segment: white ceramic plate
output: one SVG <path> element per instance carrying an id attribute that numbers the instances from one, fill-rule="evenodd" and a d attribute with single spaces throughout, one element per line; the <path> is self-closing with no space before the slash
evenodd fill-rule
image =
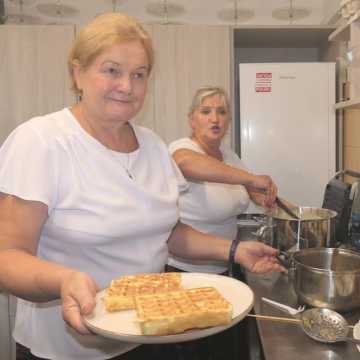
<path id="1" fill-rule="evenodd" d="M 111 313 L 107 312 L 101 298 L 103 295 L 104 290 L 98 293 L 96 299 L 96 306 L 92 314 L 84 318 L 86 325 L 94 332 L 102 336 L 127 342 L 145 344 L 168 343 L 180 342 L 192 340 L 208 336 L 222 331 L 234 325 L 243 319 L 252 308 L 254 300 L 254 295 L 251 289 L 244 283 L 232 278 L 215 274 L 193 273 L 182 273 L 182 286 L 186 288 L 213 286 L 233 305 L 233 317 L 232 321 L 229 325 L 225 326 L 212 327 L 204 329 L 192 330 L 179 334 L 162 336 L 147 336 L 141 335 L 140 327 L 136 324 L 136 314 L 135 310 L 120 311 Z"/>
<path id="2" fill-rule="evenodd" d="M 360 321 L 359 321 L 354 325 L 353 332 L 353 337 L 356 339 L 360 339 Z M 360 351 L 360 345 L 357 345 L 358 350 Z"/>

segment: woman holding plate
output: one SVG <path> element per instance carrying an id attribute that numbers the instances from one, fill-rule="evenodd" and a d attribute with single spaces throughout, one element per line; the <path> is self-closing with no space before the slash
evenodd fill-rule
<path id="1" fill-rule="evenodd" d="M 150 130 L 130 123 L 143 105 L 154 60 L 151 39 L 138 22 L 130 17 L 116 12 L 98 16 L 80 31 L 69 55 L 69 69 L 74 89 L 81 100 L 74 106 L 27 121 L 13 131 L 3 145 L 0 152 L 0 288 L 18 297 L 14 337 L 26 353 L 27 359 L 69 360 L 74 359 L 100 360 L 113 358 L 126 359 L 171 358 L 165 347 L 157 348 L 107 339 L 91 334 L 82 318 L 94 311 L 96 291 L 109 285 L 111 280 L 122 275 L 163 271 L 169 251 L 182 257 L 227 260 L 231 245 L 223 238 L 201 233 L 178 221 L 177 200 L 186 183 L 168 153 L 166 145 Z M 234 254 L 235 261 L 256 272 L 283 271 L 275 258 L 276 250 L 256 242 L 237 248 Z"/>

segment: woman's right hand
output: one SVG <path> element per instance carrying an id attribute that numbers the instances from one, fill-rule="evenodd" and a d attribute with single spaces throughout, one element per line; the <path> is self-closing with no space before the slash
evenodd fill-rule
<path id="1" fill-rule="evenodd" d="M 273 181 L 270 176 L 264 175 L 253 175 L 253 179 L 249 190 L 251 191 L 258 192 L 263 196 L 263 200 L 264 204 L 261 206 L 264 206 L 270 208 L 274 205 L 278 190 L 276 185 Z"/>
<path id="2" fill-rule="evenodd" d="M 84 272 L 73 271 L 64 278 L 61 285 L 62 315 L 65 322 L 81 334 L 85 335 L 92 334 L 83 322 L 82 317 L 91 313 L 95 306 L 95 296 L 98 290 L 98 288 L 93 278 Z"/>

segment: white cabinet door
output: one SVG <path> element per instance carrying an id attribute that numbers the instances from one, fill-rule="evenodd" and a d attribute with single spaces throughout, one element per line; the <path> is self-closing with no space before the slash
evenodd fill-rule
<path id="1" fill-rule="evenodd" d="M 75 102 L 75 97 L 70 89 L 70 82 L 67 67 L 67 55 L 71 44 L 74 38 L 74 26 L 16 25 L 1 25 L 0 30 L 0 120 L 0 145 L 16 126 L 32 117 L 58 110 Z"/>
<path id="2" fill-rule="evenodd" d="M 230 27 L 222 26 L 152 25 L 152 33 L 155 51 L 155 66 L 150 91 L 155 92 L 149 95 L 154 102 L 154 107 L 148 111 L 148 119 L 142 123 L 151 128 L 167 142 L 171 141 L 190 134 L 187 119 L 187 114 L 190 103 L 196 89 L 206 85 L 214 85 L 223 86 L 230 94 L 230 80 L 231 31 Z"/>
<path id="3" fill-rule="evenodd" d="M 154 130 L 156 133 L 156 127 L 154 121 L 155 121 L 154 110 L 154 85 L 155 69 L 153 69 L 150 78 L 148 85 L 148 90 L 144 104 L 141 110 L 137 115 L 135 120 L 135 124 L 147 127 Z M 142 24 L 151 37 L 153 37 L 153 25 Z M 155 54 L 155 63 L 157 60 L 157 54 Z"/>
<path id="4" fill-rule="evenodd" d="M 10 298 L 8 294 L 0 292 L 0 348 L 1 360 L 16 360 L 15 348 L 15 344 L 13 340 L 11 335 L 13 326 L 13 313 L 11 310 Z"/>
<path id="5" fill-rule="evenodd" d="M 0 31 L 0 145 L 16 126 L 34 116 L 44 114 L 58 110 L 75 102 L 75 97 L 71 90 L 67 67 L 67 55 L 71 44 L 74 38 L 74 26 L 51 26 L 1 25 Z M 15 345 L 11 335 L 13 326 L 15 310 L 15 298 L 10 297 L 5 293 L 0 293 L 0 360 L 15 360 Z"/>

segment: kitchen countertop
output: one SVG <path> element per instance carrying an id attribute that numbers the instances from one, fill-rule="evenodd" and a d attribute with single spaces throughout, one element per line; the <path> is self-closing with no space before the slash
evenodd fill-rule
<path id="1" fill-rule="evenodd" d="M 348 342 L 344 342 L 333 344 L 324 344 L 311 339 L 304 333 L 298 324 L 249 318 L 250 321 L 256 321 L 264 358 L 266 360 L 282 360 L 286 359 L 297 360 L 306 360 L 310 359 L 323 360 L 345 360 L 360 359 L 360 354 L 355 345 Z M 292 316 L 266 303 L 261 301 L 261 297 L 266 297 L 293 307 L 298 307 L 297 298 L 287 274 L 269 274 L 261 275 L 246 273 L 245 277 L 248 284 L 254 292 L 255 296 L 255 300 L 253 312 L 258 315 L 266 315 L 288 317 Z M 350 325 L 354 325 L 360 318 L 360 309 L 355 311 L 341 314 L 348 320 Z M 348 335 L 352 334 L 352 330 Z"/>

